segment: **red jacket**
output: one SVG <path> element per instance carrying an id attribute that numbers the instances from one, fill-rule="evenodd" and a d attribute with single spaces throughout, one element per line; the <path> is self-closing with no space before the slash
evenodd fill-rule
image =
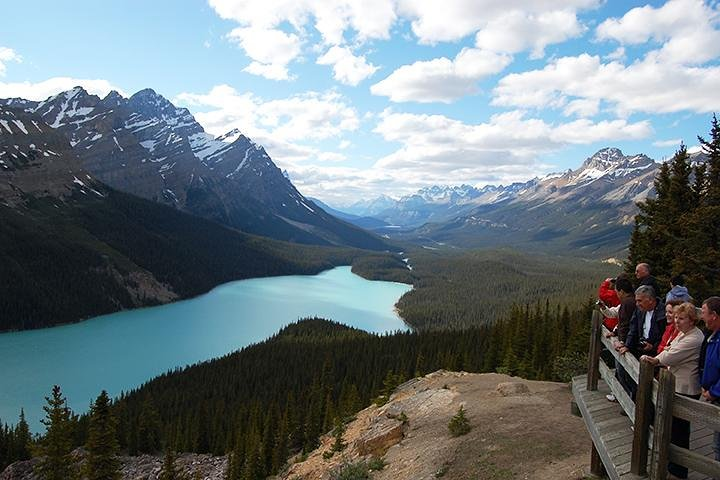
<path id="1" fill-rule="evenodd" d="M 601 284 L 598 291 L 598 298 L 604 302 L 607 307 L 613 307 L 619 305 L 620 302 L 616 292 L 612 286 L 611 279 L 607 277 Z M 618 319 L 615 317 L 605 317 L 604 324 L 608 330 L 612 331 L 618 323 Z"/>

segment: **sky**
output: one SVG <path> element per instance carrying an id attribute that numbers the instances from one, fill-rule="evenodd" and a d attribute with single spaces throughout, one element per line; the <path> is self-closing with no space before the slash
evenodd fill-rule
<path id="1" fill-rule="evenodd" d="M 692 148 L 698 144 L 697 135 L 707 136 L 713 112 L 720 112 L 720 6 L 717 0 L 624 1 L 572 0 L 133 0 L 65 2 L 28 0 L 2 3 L 0 38 L 0 98 L 17 97 L 39 100 L 79 85 L 102 97 L 114 88 L 126 97 L 148 87 L 192 112 L 207 132 L 219 135 L 236 128 L 264 147 L 302 193 L 339 207 L 383 194 L 397 198 L 429 185 L 499 185 L 579 167 L 585 159 L 603 147 L 618 147 L 626 154 L 644 153 L 659 161 L 672 156 L 681 142 Z"/>

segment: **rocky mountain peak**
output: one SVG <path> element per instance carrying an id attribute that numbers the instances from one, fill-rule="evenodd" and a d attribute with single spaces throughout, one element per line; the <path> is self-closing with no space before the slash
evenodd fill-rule
<path id="1" fill-rule="evenodd" d="M 581 170 L 595 169 L 601 171 L 607 171 L 622 168 L 633 168 L 647 166 L 655 162 L 644 154 L 639 154 L 631 156 L 626 156 L 619 148 L 604 148 L 595 153 L 594 155 L 585 160 L 580 169 Z"/>
<path id="2" fill-rule="evenodd" d="M 102 103 L 109 106 L 114 106 L 114 107 L 118 106 L 123 103 L 126 99 L 115 90 L 111 90 L 102 100 Z"/>

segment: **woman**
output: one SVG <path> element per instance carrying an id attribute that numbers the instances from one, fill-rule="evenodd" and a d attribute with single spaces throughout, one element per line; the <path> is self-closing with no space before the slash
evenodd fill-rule
<path id="1" fill-rule="evenodd" d="M 670 341 L 676 337 L 679 332 L 676 327 L 673 316 L 673 310 L 675 306 L 685 303 L 681 300 L 671 300 L 666 303 L 665 311 L 667 324 L 660 343 L 658 347 L 658 354 L 664 350 Z"/>
<path id="2" fill-rule="evenodd" d="M 704 337 L 701 331 L 696 326 L 697 319 L 695 306 L 688 302 L 673 307 L 674 321 L 678 334 L 665 348 L 661 353 L 654 357 L 643 355 L 640 360 L 646 360 L 652 364 L 667 367 L 675 376 L 675 392 L 682 395 L 697 399 L 700 393 L 698 361 Z M 689 422 L 673 416 L 671 443 L 683 448 L 689 448 L 690 428 Z M 687 468 L 670 462 L 668 468 L 670 473 L 680 478 L 687 478 Z"/>

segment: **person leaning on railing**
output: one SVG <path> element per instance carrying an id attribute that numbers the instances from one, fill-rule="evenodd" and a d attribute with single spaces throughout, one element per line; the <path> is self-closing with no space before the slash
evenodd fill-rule
<path id="1" fill-rule="evenodd" d="M 645 360 L 656 366 L 666 367 L 675 377 L 675 392 L 698 400 L 701 392 L 699 373 L 699 357 L 704 338 L 702 331 L 696 327 L 697 320 L 695 306 L 688 302 L 673 307 L 672 314 L 677 332 L 677 336 L 656 356 L 642 355 L 640 361 Z M 690 440 L 690 425 L 689 421 L 673 416 L 671 435 L 671 443 L 685 449 L 689 448 Z M 669 462 L 668 471 L 679 478 L 687 478 L 687 468 L 683 466 Z"/>
<path id="2" fill-rule="evenodd" d="M 617 277 L 615 284 L 615 289 L 621 304 L 613 311 L 607 308 L 605 312 L 601 307 L 601 312 L 607 316 L 615 314 L 618 318 L 618 323 L 612 332 L 607 335 L 617 337 L 618 345 L 622 346 L 626 340 L 632 318 L 636 308 L 634 290 L 629 279 L 625 277 Z M 625 370 L 620 363 L 616 363 L 616 367 L 615 376 L 628 394 L 632 396 L 632 390 L 634 382 L 630 376 Z M 609 394 L 605 397 L 610 401 L 616 400 L 614 395 Z"/>
<path id="3" fill-rule="evenodd" d="M 720 403 L 720 336 L 718 332 L 720 329 L 720 297 L 714 296 L 705 300 L 702 305 L 702 317 L 708 329 L 712 332 L 710 336 L 707 340 L 707 348 L 705 354 L 704 368 L 701 377 L 702 399 L 709 402 Z M 715 432 L 714 437 L 715 460 L 720 461 L 720 432 Z"/>

